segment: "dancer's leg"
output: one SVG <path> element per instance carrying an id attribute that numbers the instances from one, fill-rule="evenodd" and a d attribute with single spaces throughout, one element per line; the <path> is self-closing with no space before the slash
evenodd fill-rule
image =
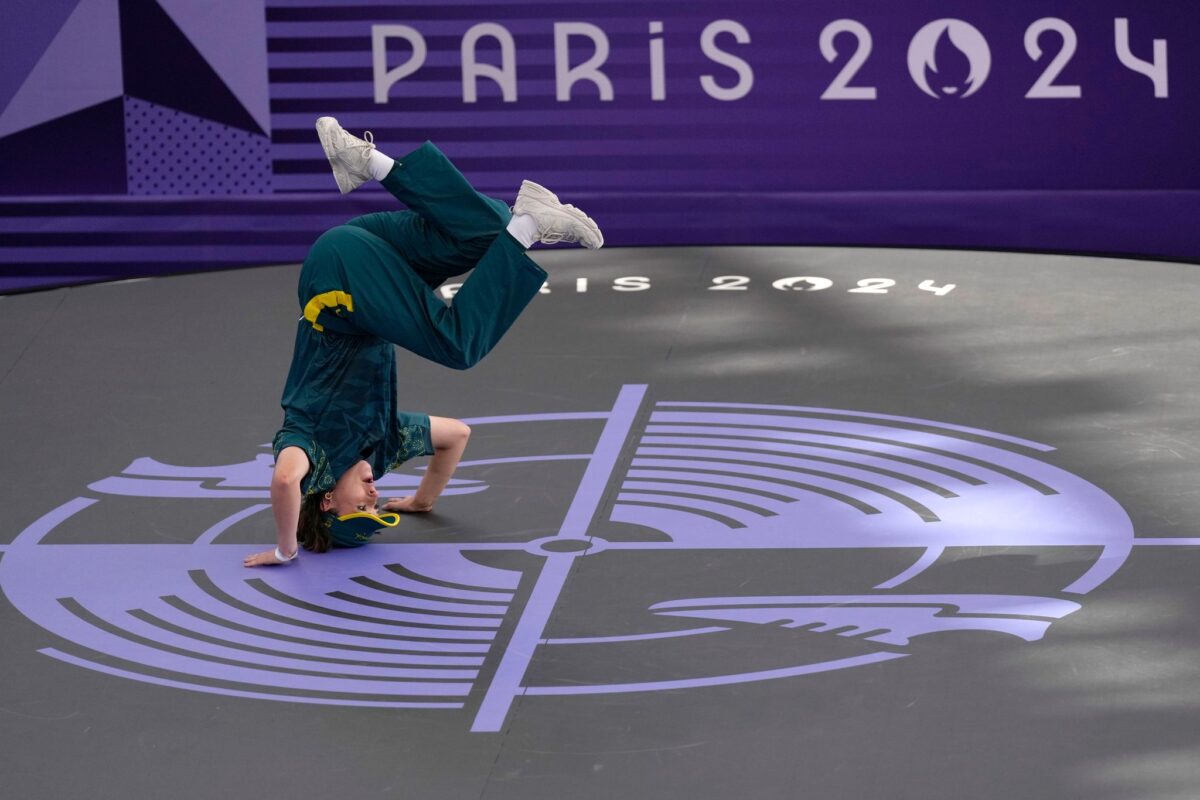
<path id="1" fill-rule="evenodd" d="M 477 193 L 466 179 L 432 143 L 428 142 L 396 161 L 377 150 L 369 132 L 361 139 L 349 133 L 332 117 L 322 117 L 317 122 L 317 132 L 341 192 L 346 193 L 373 179 L 377 180 L 412 211 L 369 214 L 352 220 L 349 224 L 365 229 L 391 244 L 431 288 L 447 279 L 472 269 L 494 237 L 505 229 L 512 216 L 506 203 Z"/>
<path id="2" fill-rule="evenodd" d="M 472 268 L 495 236 L 505 229 L 527 248 L 535 242 L 578 242 L 589 248 L 599 248 L 604 240 L 595 222 L 578 209 L 561 203 L 553 193 L 526 180 L 516 198 L 515 218 L 503 201 L 480 194 L 434 144 L 427 142 L 398 161 L 378 151 L 369 132 L 363 140 L 350 134 L 329 116 L 317 121 L 317 130 L 340 189 L 345 193 L 371 180 L 377 180 L 412 211 L 369 214 L 347 223 L 367 230 L 391 244 L 431 288 Z"/>
<path id="3" fill-rule="evenodd" d="M 449 367 L 466 369 L 488 354 L 539 290 L 546 278 L 546 273 L 525 255 L 523 247 L 505 232 L 494 237 L 451 306 L 447 306 L 384 240 L 357 226 L 338 226 L 320 237 L 311 250 L 303 271 L 301 293 L 314 298 L 336 291 L 352 297 L 352 308 L 343 307 L 338 314 L 361 331 L 383 338 L 416 354 Z"/>
<path id="4" fill-rule="evenodd" d="M 427 142 L 401 158 L 380 184 L 423 219 L 451 239 L 462 242 L 483 238 L 490 239 L 503 230 L 512 216 L 508 205 L 500 200 L 486 196 L 476 191 L 449 159 L 431 142 Z"/>
<path id="5" fill-rule="evenodd" d="M 387 240 L 431 288 L 473 269 L 493 239 L 507 227 L 512 215 L 505 203 L 477 192 L 446 156 L 432 142 L 426 142 L 414 151 L 400 158 L 380 183 L 397 199 L 410 208 L 411 212 L 373 214 L 350 221 Z"/>
<path id="6" fill-rule="evenodd" d="M 394 165 L 381 182 L 395 197 L 410 208 L 435 231 L 445 237 L 450 248 L 461 247 L 464 243 L 488 241 L 507 227 L 513 216 L 505 203 L 477 192 L 447 157 L 432 142 L 427 142 Z M 524 181 L 516 197 L 515 214 L 531 215 L 536 221 L 536 240 L 548 243 L 577 242 L 594 250 L 603 245 L 603 237 L 594 221 L 574 206 L 562 204 L 554 193 L 535 183 Z M 435 240 L 433 254 L 418 252 L 420 248 L 410 245 L 410 252 L 400 251 L 418 269 L 424 268 L 421 258 L 435 260 L 442 255 L 437 249 Z"/>
<path id="7" fill-rule="evenodd" d="M 384 240 L 409 263 L 429 288 L 436 288 L 449 279 L 467 272 L 473 268 L 490 243 L 489 238 L 457 242 L 413 211 L 372 213 L 351 219 L 346 224 L 364 229 Z"/>

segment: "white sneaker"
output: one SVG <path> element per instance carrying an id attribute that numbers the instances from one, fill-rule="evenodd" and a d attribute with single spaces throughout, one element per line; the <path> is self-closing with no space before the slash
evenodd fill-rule
<path id="1" fill-rule="evenodd" d="M 373 178 L 367 167 L 370 155 L 375 148 L 372 134 L 368 131 L 364 133 L 365 139 L 361 139 L 350 134 L 332 117 L 320 117 L 316 123 L 316 129 L 322 146 L 331 166 L 338 188 L 342 194 L 347 194 Z"/>
<path id="2" fill-rule="evenodd" d="M 583 212 L 572 205 L 562 204 L 556 195 L 544 187 L 527 180 L 522 183 L 513 208 L 515 214 L 529 214 L 537 224 L 539 241 L 548 244 L 564 242 L 577 242 L 589 249 L 599 249 L 603 244 L 603 236 L 597 224 Z"/>

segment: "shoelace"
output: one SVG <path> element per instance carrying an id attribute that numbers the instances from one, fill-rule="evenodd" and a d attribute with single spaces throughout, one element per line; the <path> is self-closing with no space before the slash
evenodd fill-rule
<path id="1" fill-rule="evenodd" d="M 344 137 L 342 143 L 343 149 L 352 149 L 362 151 L 360 157 L 364 158 L 368 157 L 371 152 L 376 149 L 372 132 L 364 130 L 363 137 L 359 139 L 343 129 Z"/>

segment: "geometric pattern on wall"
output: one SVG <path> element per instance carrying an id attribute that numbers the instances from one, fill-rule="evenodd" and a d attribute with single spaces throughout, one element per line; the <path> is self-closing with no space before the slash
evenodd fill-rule
<path id="1" fill-rule="evenodd" d="M 179 19 L 171 16 L 155 0 L 120 0 L 120 23 L 125 94 L 214 120 L 256 133 L 264 133 L 264 128 L 247 107 L 245 99 L 239 97 L 180 26 Z M 190 22 L 194 16 L 204 20 L 206 10 L 219 11 L 212 2 L 193 3 L 193 13 L 184 18 Z M 248 56 L 265 48 L 261 41 L 247 43 Z M 267 79 L 265 69 L 259 77 L 264 87 Z M 226 41 L 226 50 L 236 50 L 232 42 Z"/>
<path id="2" fill-rule="evenodd" d="M 45 24 L 23 37 L 16 25 L 0 29 L 3 63 L 9 69 L 0 85 L 0 148 L 12 167 L 0 170 L 0 194 L 9 196 L 138 194 L 229 194 L 270 193 L 271 183 L 257 165 L 270 163 L 266 144 L 270 119 L 266 66 L 264 0 L 65 0 L 29 14 L 46 16 Z M 52 152 L 73 168 L 47 173 L 39 159 Z M 194 170 L 207 152 L 218 167 L 201 174 Z M 200 141 L 206 135 L 215 139 L 205 147 Z M 191 146 L 178 146 L 180 137 Z"/>
<path id="3" fill-rule="evenodd" d="M 125 101 L 125 149 L 128 194 L 137 196 L 196 195 L 204 196 L 263 194 L 271 192 L 270 141 L 268 137 L 128 96 Z"/>
<path id="4" fill-rule="evenodd" d="M 5 26 L 11 26 L 2 39 L 3 51 L 0 55 L 0 87 L 0 138 L 120 97 L 123 92 L 122 56 L 118 6 L 114 0 L 82 0 L 72 8 L 30 8 L 25 14 L 15 10 L 6 14 Z"/>

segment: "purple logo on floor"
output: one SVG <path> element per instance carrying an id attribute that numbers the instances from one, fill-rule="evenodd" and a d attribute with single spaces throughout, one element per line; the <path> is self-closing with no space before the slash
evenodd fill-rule
<path id="1" fill-rule="evenodd" d="M 624 386 L 611 410 L 468 419 L 477 428 L 590 420 L 603 427 L 590 453 L 513 456 L 465 463 L 446 493 L 487 492 L 471 468 L 504 463 L 575 462 L 583 474 L 554 535 L 481 541 L 384 543 L 302 559 L 286 567 L 246 571 L 238 557 L 252 548 L 218 540 L 248 518 L 268 512 L 269 456 L 221 468 L 179 468 L 141 457 L 122 473 L 88 486 L 98 496 L 251 500 L 186 543 L 111 544 L 87 533 L 87 511 L 102 500 L 77 496 L 19 533 L 0 561 L 0 585 L 17 610 L 71 644 L 41 652 L 78 666 L 133 680 L 223 695 L 314 704 L 465 710 L 475 732 L 501 731 L 517 697 L 643 692 L 779 679 L 874 664 L 910 656 L 914 637 L 963 631 L 992 632 L 1034 642 L 1121 567 L 1133 547 L 1133 529 L 1125 511 L 1101 489 L 1036 457 L 1052 448 L 1028 440 L 934 421 L 844 410 L 743 403 L 649 402 L 645 385 Z M 678 594 L 669 580 L 620 595 L 638 598 L 638 627 L 556 630 L 550 618 L 563 602 L 581 559 L 664 559 L 700 554 L 723 555 L 878 555 L 866 581 L 857 576 L 844 592 L 828 593 L 798 579 L 783 590 Z M 1078 564 L 1065 585 L 1032 593 L 936 592 L 936 568 L 966 548 L 1070 548 Z M 758 644 L 737 649 L 736 670 L 695 653 L 728 652 L 733 640 Z M 393 473 L 380 481 L 381 494 L 403 493 L 418 478 Z M 487 565 L 487 553 L 524 554 L 524 570 Z"/>

